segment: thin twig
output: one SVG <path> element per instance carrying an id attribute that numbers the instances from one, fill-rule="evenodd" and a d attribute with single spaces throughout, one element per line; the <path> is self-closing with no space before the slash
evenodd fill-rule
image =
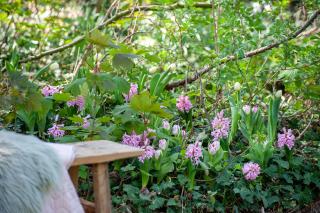
<path id="1" fill-rule="evenodd" d="M 296 139 L 296 140 L 300 140 L 300 139 L 310 126 L 312 122 L 313 116 L 314 115 L 312 115 L 308 124 L 305 128 L 299 135 Z"/>
<path id="2" fill-rule="evenodd" d="M 85 49 L 83 54 L 81 58 L 75 67 L 75 68 L 72 75 L 73 77 L 74 78 L 77 74 L 80 68 L 83 64 L 83 63 L 86 59 L 90 50 L 92 49 L 92 44 L 88 45 Z"/>

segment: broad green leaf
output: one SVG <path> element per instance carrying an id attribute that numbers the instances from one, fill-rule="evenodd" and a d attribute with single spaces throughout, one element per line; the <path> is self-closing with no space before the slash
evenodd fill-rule
<path id="1" fill-rule="evenodd" d="M 113 56 L 112 63 L 115 68 L 120 69 L 126 70 L 130 70 L 134 67 L 134 63 L 131 59 L 130 55 L 128 54 L 124 54 L 120 53 Z"/>
<path id="2" fill-rule="evenodd" d="M 53 95 L 53 99 L 57 101 L 68 101 L 74 98 L 72 96 L 70 93 L 57 93 Z"/>
<path id="3" fill-rule="evenodd" d="M 88 33 L 87 38 L 88 41 L 93 44 L 103 47 L 115 47 L 115 45 L 113 44 L 111 39 L 105 34 L 96 29 L 92 32 Z"/>

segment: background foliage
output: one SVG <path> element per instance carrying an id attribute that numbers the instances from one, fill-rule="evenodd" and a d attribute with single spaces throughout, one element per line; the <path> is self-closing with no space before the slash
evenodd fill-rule
<path id="1" fill-rule="evenodd" d="M 38 1 L 0 0 L 0 104 L 0 126 L 18 132 L 33 134 L 45 140 L 62 143 L 98 139 L 121 141 L 124 134 L 134 131 L 139 135 L 149 128 L 157 130 L 149 135 L 155 147 L 159 139 L 166 139 L 169 145 L 159 158 L 153 158 L 142 163 L 137 160 L 115 162 L 112 168 L 113 204 L 118 212 L 236 211 L 258 211 L 262 208 L 268 211 L 293 211 L 303 208 L 318 199 L 320 171 L 319 154 L 320 128 L 319 124 L 320 76 L 320 57 L 319 20 L 317 15 L 305 30 L 303 26 L 319 11 L 319 0 L 271 1 L 266 0 L 254 1 L 224 0 L 210 2 L 158 0 L 140 1 L 62 1 L 54 0 Z M 187 145 L 200 140 L 205 148 L 210 142 L 210 121 L 223 109 L 232 122 L 227 147 L 222 149 L 212 157 L 206 151 L 199 166 L 193 166 L 184 156 Z M 297 141 L 291 154 L 273 146 L 258 154 L 253 150 L 262 150 L 254 141 L 263 141 L 267 139 L 273 143 L 282 127 L 292 128 Z M 262 173 L 256 181 L 250 183 L 244 179 L 241 171 L 242 165 L 249 159 L 259 163 L 262 167 Z M 91 175 L 87 167 L 82 167 L 80 173 L 82 182 L 80 192 L 82 196 L 92 199 Z M 176 100 L 181 94 L 188 95 L 193 105 L 191 113 L 181 113 L 175 108 Z M 245 105 L 259 105 L 261 118 L 249 122 L 241 108 Z M 179 124 L 187 133 L 186 137 L 161 128 L 163 119 L 169 120 L 171 126 Z M 63 137 L 53 138 L 47 132 L 55 123 L 64 125 L 63 130 L 67 133 Z M 61 86 L 61 92 L 49 97 L 44 97 L 40 90 L 47 85 Z M 79 96 L 83 96 L 85 101 L 84 110 L 79 110 L 66 104 Z M 137 84 L 139 93 L 126 102 L 123 94 L 128 94 L 131 82 Z M 265 51 L 248 55 L 249 52 L 278 42 L 282 43 Z M 277 90 L 283 91 L 277 108 L 272 101 Z M 90 128 L 81 127 L 89 114 Z M 235 82 L 241 83 L 240 91 L 234 89 Z M 291 36 L 299 29 L 303 29 L 297 36 Z M 271 115 L 270 106 L 278 111 Z M 258 123 L 262 127 L 254 129 Z"/>

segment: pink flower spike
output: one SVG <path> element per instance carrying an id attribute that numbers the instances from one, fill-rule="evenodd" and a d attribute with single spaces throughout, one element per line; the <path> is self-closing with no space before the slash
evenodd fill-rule
<path id="1" fill-rule="evenodd" d="M 211 125 L 213 130 L 211 133 L 212 136 L 214 141 L 218 141 L 223 138 L 225 138 L 228 136 L 230 125 L 230 119 L 224 117 L 224 113 L 223 110 L 218 113 L 217 113 L 216 117 L 212 120 Z"/>
<path id="2" fill-rule="evenodd" d="M 189 144 L 188 146 L 185 154 L 186 158 L 189 158 L 194 165 L 198 165 L 200 162 L 200 158 L 202 158 L 202 152 L 201 143 L 198 141 L 197 141 L 193 144 Z"/>
<path id="3" fill-rule="evenodd" d="M 124 134 L 122 138 L 122 144 L 123 144 L 135 147 L 139 147 L 140 145 L 140 143 L 142 139 L 142 135 L 138 135 L 133 131 L 131 134 L 131 135 Z"/>
<path id="4" fill-rule="evenodd" d="M 178 125 L 174 125 L 172 129 L 172 134 L 174 135 L 178 135 L 180 131 L 180 126 Z"/>
<path id="5" fill-rule="evenodd" d="M 170 125 L 168 121 L 167 120 L 163 120 L 162 127 L 167 130 L 171 129 L 170 128 Z"/>
<path id="6" fill-rule="evenodd" d="M 210 143 L 208 147 L 209 153 L 213 155 L 217 153 L 217 152 L 220 148 L 220 143 L 219 141 L 215 141 L 211 143 L 211 145 Z"/>
<path id="7" fill-rule="evenodd" d="M 259 108 L 256 104 L 255 106 L 253 106 L 252 110 L 255 114 L 258 110 Z"/>
<path id="8" fill-rule="evenodd" d="M 47 85 L 48 86 L 44 86 L 41 91 L 42 93 L 45 97 L 51 96 L 55 94 L 60 92 L 60 88 L 59 86 L 55 86 Z"/>
<path id="9" fill-rule="evenodd" d="M 161 150 L 165 150 L 167 146 L 167 141 L 165 139 L 161 139 L 160 141 L 159 139 L 159 147 Z"/>
<path id="10" fill-rule="evenodd" d="M 136 84 L 131 83 L 130 86 L 130 88 L 128 94 L 123 94 L 126 101 L 127 102 L 129 102 L 134 95 L 138 94 L 138 85 Z"/>
<path id="11" fill-rule="evenodd" d="M 144 148 L 144 152 L 142 156 L 138 157 L 139 161 L 142 163 L 147 159 L 149 159 L 153 157 L 156 153 L 155 149 L 151 146 L 147 146 Z"/>
<path id="12" fill-rule="evenodd" d="M 182 130 L 181 133 L 182 138 L 186 138 L 187 134 L 188 133 L 184 130 Z"/>
<path id="13" fill-rule="evenodd" d="M 256 179 L 260 173 L 260 168 L 259 164 L 251 162 L 247 162 L 249 163 L 245 163 L 242 169 L 242 171 L 244 175 L 245 179 L 251 181 Z"/>
<path id="14" fill-rule="evenodd" d="M 63 137 L 65 133 L 65 131 L 60 128 L 64 126 L 64 124 L 59 124 L 59 125 L 55 123 L 54 123 L 52 127 L 48 129 L 48 134 L 54 137 L 54 138 Z"/>
<path id="15" fill-rule="evenodd" d="M 90 127 L 90 121 L 88 120 L 90 117 L 90 115 L 87 115 L 83 120 L 83 122 L 82 127 L 86 129 Z"/>
<path id="16" fill-rule="evenodd" d="M 78 97 L 74 99 L 67 102 L 67 106 L 72 107 L 72 106 L 76 106 L 78 107 L 78 111 L 82 111 L 84 107 L 85 103 L 84 97 L 82 96 L 76 96 Z"/>
<path id="17" fill-rule="evenodd" d="M 192 105 L 190 101 L 188 96 L 186 96 L 180 95 L 178 99 L 177 100 L 176 107 L 177 107 L 179 111 L 184 112 L 189 112 L 189 111 L 192 107 Z"/>
<path id="18" fill-rule="evenodd" d="M 250 114 L 251 108 L 249 105 L 245 105 L 243 106 L 243 110 L 246 114 Z"/>
<path id="19" fill-rule="evenodd" d="M 290 151 L 294 145 L 295 141 L 295 136 L 293 134 L 291 129 L 289 129 L 283 128 L 283 134 L 278 133 L 278 137 L 277 146 L 279 148 L 284 148 L 282 147 L 287 146 L 287 147 Z"/>

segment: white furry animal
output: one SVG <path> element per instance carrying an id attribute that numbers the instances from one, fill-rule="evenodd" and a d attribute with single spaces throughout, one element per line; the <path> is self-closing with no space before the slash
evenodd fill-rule
<path id="1" fill-rule="evenodd" d="M 46 195 L 52 188 L 58 185 L 60 175 L 61 175 L 62 166 L 57 155 L 56 154 L 53 149 L 34 136 L 29 136 L 1 130 L 0 133 L 0 213 L 41 213 Z"/>

